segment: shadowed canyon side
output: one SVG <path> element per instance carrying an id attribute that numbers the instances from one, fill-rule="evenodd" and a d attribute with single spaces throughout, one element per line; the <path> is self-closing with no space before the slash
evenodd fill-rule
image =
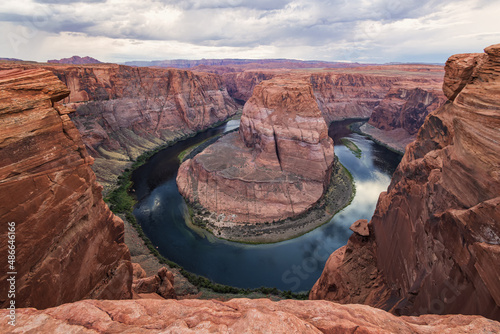
<path id="1" fill-rule="evenodd" d="M 499 286 L 500 266 L 500 157 L 498 144 L 500 140 L 500 43 L 485 49 L 486 54 L 463 54 L 450 57 L 447 63 L 443 89 L 448 100 L 446 104 L 428 116 L 418 134 L 417 140 L 409 146 L 386 192 L 381 194 L 370 225 L 371 234 L 356 245 L 356 239 L 363 238 L 355 233 L 347 245 L 350 254 L 341 255 L 339 250 L 332 254 L 321 277 L 311 291 L 310 298 L 336 300 L 348 303 L 356 299 L 350 297 L 353 290 L 367 298 L 355 301 L 375 305 L 369 296 L 383 286 L 374 286 L 369 281 L 376 279 L 386 283 L 392 294 L 386 293 L 385 307 L 402 314 L 445 313 L 480 314 L 496 320 L 500 320 L 500 291 Z M 367 258 L 358 254 L 371 254 L 370 266 L 374 269 L 371 277 L 359 275 Z M 358 265 L 358 272 L 350 271 Z"/>
<path id="2" fill-rule="evenodd" d="M 101 190 L 90 167 L 93 160 L 87 153 L 78 131 L 68 115 L 72 110 L 55 103 L 69 95 L 69 89 L 49 71 L 38 69 L 25 70 L 15 69 L 0 72 L 0 164 L 0 218 L 5 229 L 7 222 L 15 222 L 16 241 L 16 307 L 30 307 L 45 308 L 86 298 L 101 298 L 118 299 L 131 297 L 132 270 L 129 251 L 123 240 L 124 232 L 123 222 L 111 212 L 102 199 Z M 8 285 L 3 283 L 0 287 L 0 305 L 6 306 Z M 7 233 L 4 229 L 0 246 L 0 254 L 7 254 Z M 1 282 L 7 282 L 6 270 L 0 273 Z"/>
<path id="3" fill-rule="evenodd" d="M 360 127 L 361 132 L 368 135 L 378 142 L 400 153 L 404 153 L 405 147 L 416 139 L 416 135 L 421 126 L 422 126 L 427 115 L 441 106 L 447 100 L 442 91 L 442 82 L 435 81 L 427 83 L 422 87 L 415 87 L 414 85 L 400 84 L 395 84 L 380 103 L 373 111 L 368 122 Z"/>
<path id="4" fill-rule="evenodd" d="M 144 152 L 207 128 L 235 114 L 237 110 L 236 104 L 228 94 L 219 76 L 215 74 L 205 73 L 194 73 L 187 70 L 139 68 L 110 64 L 101 65 L 73 66 L 54 65 L 47 68 L 54 72 L 70 89 L 71 93 L 63 102 L 76 108 L 76 112 L 70 116 L 82 134 L 83 140 L 90 153 L 96 160 L 94 167 L 99 181 L 107 189 L 110 184 L 114 184 L 117 177 L 130 162 Z"/>
<path id="5" fill-rule="evenodd" d="M 239 133 L 235 132 L 226 135 L 197 155 L 180 166 L 177 182 L 180 192 L 190 203 L 197 204 L 209 212 L 206 222 L 215 235 L 235 240 L 258 241 L 251 236 L 244 236 L 240 230 L 246 227 L 258 229 L 263 238 L 271 238 L 272 229 L 286 230 L 286 225 L 277 222 L 290 217 L 295 217 L 309 210 L 323 195 L 329 186 L 334 157 L 333 142 L 328 136 L 328 130 L 314 98 L 310 83 L 305 80 L 298 81 L 287 78 L 276 78 L 263 82 L 256 87 L 252 96 L 243 109 Z M 345 191 L 346 202 L 349 198 L 350 191 Z M 265 227 L 266 233 L 261 229 Z"/>
<path id="6" fill-rule="evenodd" d="M 426 315 L 418 317 L 397 317 L 386 312 L 363 305 L 342 305 L 324 301 L 298 301 L 290 300 L 275 302 L 265 299 L 252 300 L 248 299 L 234 299 L 224 302 L 213 300 L 151 300 L 103 301 L 88 300 L 65 305 L 41 311 L 30 309 L 18 310 L 18 319 L 16 333 L 156 333 L 299 333 L 363 333 L 372 334 L 389 333 L 416 334 L 499 333 L 500 323 L 477 316 L 468 316 L 460 315 L 446 316 Z M 5 321 L 0 323 L 0 331 L 7 332 L 13 329 Z M 0 316 L 5 319 L 7 310 L 0 310 Z"/>

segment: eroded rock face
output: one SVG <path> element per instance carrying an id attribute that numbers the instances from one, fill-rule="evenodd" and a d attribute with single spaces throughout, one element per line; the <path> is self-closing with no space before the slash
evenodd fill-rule
<path id="1" fill-rule="evenodd" d="M 5 320 L 0 323 L 0 331 L 7 333 L 15 329 L 16 333 L 54 333 L 58 332 L 73 333 L 275 333 L 289 334 L 294 333 L 428 333 L 495 333 L 500 331 L 500 323 L 477 316 L 466 316 L 462 315 L 444 316 L 428 315 L 417 317 L 397 317 L 386 312 L 363 305 L 341 305 L 325 301 L 296 301 L 290 300 L 275 302 L 265 299 L 254 300 L 246 299 L 235 299 L 225 302 L 210 300 L 150 300 L 104 301 L 87 300 L 40 311 L 33 309 L 17 309 L 17 327 L 9 326 Z M 0 310 L 1 319 L 7 319 L 8 310 Z"/>
<path id="2" fill-rule="evenodd" d="M 134 293 L 140 296 L 144 294 L 157 294 L 165 299 L 176 299 L 176 294 L 173 286 L 174 284 L 174 277 L 173 273 L 169 271 L 164 267 L 162 267 L 157 274 L 152 276 L 146 277 L 142 277 L 134 280 L 132 284 L 132 289 Z"/>
<path id="3" fill-rule="evenodd" d="M 428 115 L 416 141 L 410 145 L 392 180 L 387 192 L 381 194 L 372 222 L 375 238 L 376 266 L 384 275 L 386 283 L 398 296 L 393 302 L 393 311 L 404 314 L 445 313 L 480 314 L 493 319 L 500 319 L 500 291 L 498 283 L 500 256 L 500 158 L 499 150 L 500 131 L 500 44 L 485 49 L 486 55 L 459 55 L 451 57 L 446 64 L 447 73 L 443 90 L 450 99 L 444 106 Z M 341 280 L 331 282 L 336 286 L 343 286 Z M 344 257 L 342 267 L 351 266 Z M 330 275 L 326 267 L 323 275 Z M 360 286 L 367 282 L 359 282 Z"/>
<path id="4" fill-rule="evenodd" d="M 302 213 L 319 200 L 328 184 L 333 161 L 333 142 L 328 136 L 328 130 L 315 101 L 310 84 L 306 81 L 289 81 L 283 78 L 274 78 L 273 80 L 265 81 L 255 88 L 253 96 L 244 107 L 239 133 L 232 133 L 225 136 L 196 156 L 181 165 L 177 179 L 179 190 L 189 201 L 201 204 L 205 208 L 217 215 L 223 215 L 223 221 L 237 223 L 257 223 L 277 221 Z"/>
<path id="5" fill-rule="evenodd" d="M 369 124 L 386 131 L 401 128 L 405 130 L 409 135 L 416 135 L 423 123 L 427 115 L 442 105 L 446 100 L 440 88 L 436 83 L 436 87 L 414 88 L 408 88 L 395 85 L 380 103 L 374 110 L 370 117 Z"/>
<path id="6" fill-rule="evenodd" d="M 48 67 L 70 88 L 71 94 L 62 102 L 75 106 L 77 111 L 71 116 L 82 136 L 85 144 L 90 153 L 96 160 L 94 168 L 101 183 L 107 186 L 115 183 L 117 177 L 130 162 L 144 152 L 197 131 L 205 129 L 235 114 L 237 110 L 236 105 L 228 94 L 218 75 L 206 73 L 194 73 L 186 70 L 139 68 L 110 64 L 104 65 L 72 66 L 58 66 Z"/>
<path id="7" fill-rule="evenodd" d="M 101 190 L 90 167 L 93 160 L 87 153 L 78 131 L 68 116 L 71 110 L 55 103 L 69 95 L 69 89 L 50 72 L 39 69 L 23 70 L 0 71 L 0 203 L 0 219 L 5 229 L 0 246 L 0 253 L 7 259 L 7 222 L 16 222 L 16 307 L 30 307 L 45 308 L 85 298 L 103 298 L 118 299 L 131 297 L 132 270 L 129 251 L 123 241 L 124 226 L 121 220 L 113 215 L 102 199 Z M 4 308 L 7 304 L 8 284 L 0 284 L 0 303 Z M 7 274 L 5 269 L 0 275 L 1 282 L 6 282 Z"/>
<path id="8" fill-rule="evenodd" d="M 418 88 L 435 91 L 437 95 L 443 95 L 438 87 L 442 84 L 443 67 L 426 65 L 389 65 L 385 66 L 369 66 L 351 69 L 332 69 L 308 72 L 297 71 L 287 71 L 255 70 L 223 74 L 223 78 L 231 96 L 246 102 L 252 95 L 253 89 L 261 82 L 277 76 L 285 76 L 294 77 L 298 80 L 306 79 L 311 82 L 318 105 L 327 124 L 333 121 L 354 118 L 369 118 L 374 110 L 392 89 L 404 87 L 408 90 Z M 411 107 L 416 108 L 418 104 Z"/>

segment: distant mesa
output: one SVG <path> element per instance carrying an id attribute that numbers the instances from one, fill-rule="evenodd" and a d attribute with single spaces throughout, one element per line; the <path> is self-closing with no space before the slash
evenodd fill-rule
<path id="1" fill-rule="evenodd" d="M 98 64 L 102 63 L 102 62 L 94 58 L 86 56 L 84 57 L 77 56 L 73 56 L 69 58 L 64 58 L 57 60 L 55 59 L 46 61 L 49 63 L 58 64 L 70 64 L 74 65 L 91 64 Z"/>

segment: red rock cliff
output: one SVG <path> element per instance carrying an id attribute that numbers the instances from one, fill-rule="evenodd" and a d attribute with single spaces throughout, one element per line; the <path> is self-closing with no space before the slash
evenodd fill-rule
<path id="1" fill-rule="evenodd" d="M 69 95 L 69 90 L 51 72 L 39 69 L 25 70 L 0 71 L 0 219 L 2 226 L 0 252 L 3 258 L 7 259 L 7 222 L 15 222 L 16 236 L 16 306 L 45 308 L 86 298 L 129 298 L 131 294 L 132 271 L 129 252 L 123 240 L 124 229 L 122 221 L 113 215 L 101 198 L 101 189 L 90 166 L 93 160 L 87 153 L 78 131 L 68 116 L 71 110 L 55 103 Z M 5 307 L 9 301 L 7 295 L 6 272 L 5 268 L 0 274 L 0 304 Z"/>
<path id="2" fill-rule="evenodd" d="M 442 105 L 446 100 L 440 88 L 438 91 L 438 83 L 437 81 L 435 87 L 416 88 L 394 85 L 377 107 L 373 110 L 368 123 L 382 130 L 393 130 L 398 128 L 402 128 L 410 135 L 416 135 L 423 123 L 427 115 Z"/>
<path id="3" fill-rule="evenodd" d="M 402 84 L 407 89 L 421 88 L 425 90 L 429 89 L 433 90 L 437 86 L 441 85 L 443 72 L 441 67 L 426 65 L 389 65 L 387 66 L 370 66 L 361 68 L 316 70 L 306 72 L 298 70 L 273 70 L 251 70 L 240 72 L 223 74 L 223 78 L 231 96 L 246 102 L 252 94 L 254 87 L 260 82 L 276 76 L 296 76 L 297 80 L 308 77 L 312 85 L 317 102 L 327 124 L 333 121 L 351 118 L 369 118 L 373 111 L 386 96 L 392 88 Z"/>
<path id="4" fill-rule="evenodd" d="M 386 192 L 382 193 L 371 221 L 374 237 L 372 251 L 363 250 L 369 239 L 355 247 L 349 240 L 350 253 L 365 252 L 375 255 L 373 278 L 381 276 L 393 293 L 393 299 L 385 306 L 395 305 L 393 311 L 404 314 L 445 313 L 480 314 L 493 319 L 500 319 L 500 170 L 500 156 L 499 152 L 500 130 L 500 44 L 485 48 L 486 54 L 470 54 L 451 56 L 447 63 L 443 89 L 449 100 L 445 105 L 428 116 L 414 143 L 410 145 Z M 368 292 L 375 288 L 359 277 L 348 282 L 340 276 L 332 277 L 332 270 L 346 273 L 346 269 L 361 258 L 357 256 L 348 265 L 346 257 L 327 266 L 311 293 L 311 299 L 328 297 L 328 291 L 335 291 L 349 284 Z M 349 298 L 342 301 L 350 302 Z"/>
<path id="5" fill-rule="evenodd" d="M 71 117 L 82 134 L 84 142 L 90 153 L 96 160 L 94 168 L 102 184 L 114 184 L 117 175 L 134 159 L 142 153 L 185 135 L 207 128 L 214 124 L 224 120 L 237 112 L 236 105 L 228 94 L 218 75 L 207 73 L 194 73 L 187 70 L 139 68 L 109 64 L 104 65 L 72 66 L 58 66 L 48 67 L 70 88 L 71 94 L 62 102 L 76 105 L 77 111 Z"/>

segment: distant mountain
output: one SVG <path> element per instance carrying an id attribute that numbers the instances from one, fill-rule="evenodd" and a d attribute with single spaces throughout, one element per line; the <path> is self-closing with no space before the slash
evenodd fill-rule
<path id="1" fill-rule="evenodd" d="M 291 59 L 210 59 L 192 60 L 176 59 L 174 60 L 140 61 L 133 61 L 125 62 L 124 64 L 129 66 L 150 67 L 161 67 L 184 68 L 204 67 L 208 66 L 213 67 L 213 66 L 236 67 L 243 69 L 274 69 L 285 68 L 289 69 L 304 68 L 335 68 L 358 67 L 366 64 L 339 62 L 315 61 L 306 61 Z"/>
<path id="2" fill-rule="evenodd" d="M 0 58 L 0 61 L 22 61 L 21 59 L 13 58 Z"/>
<path id="3" fill-rule="evenodd" d="M 74 56 L 70 58 L 65 58 L 58 60 L 48 60 L 47 63 L 68 64 L 78 65 L 85 64 L 97 64 L 102 63 L 102 62 L 94 58 L 86 56 L 87 57 Z"/>

